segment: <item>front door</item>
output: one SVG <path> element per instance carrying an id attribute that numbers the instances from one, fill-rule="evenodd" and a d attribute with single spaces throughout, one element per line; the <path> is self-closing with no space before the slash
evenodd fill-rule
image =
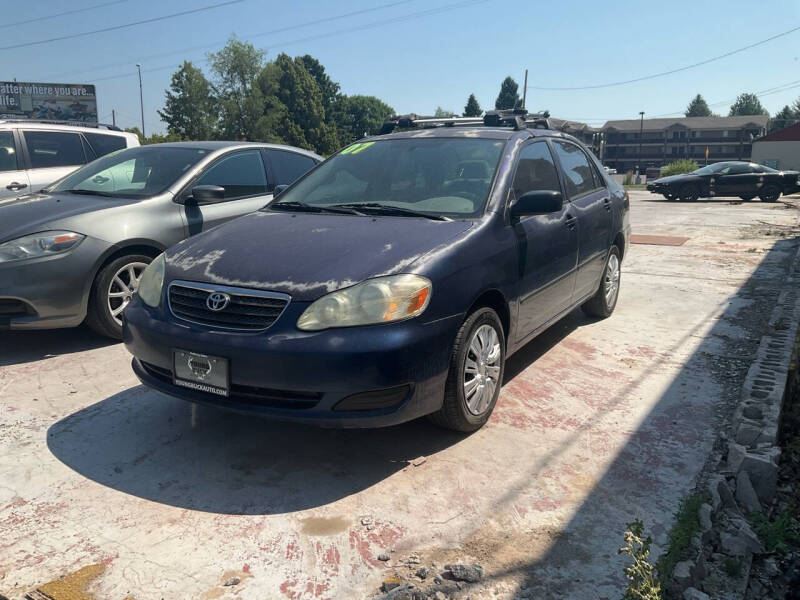
<path id="1" fill-rule="evenodd" d="M 212 163 L 188 186 L 182 195 L 188 228 L 188 234 L 193 235 L 211 228 L 233 218 L 256 211 L 271 200 L 272 194 L 267 192 L 268 184 L 264 163 L 259 150 L 255 149 L 228 154 Z M 199 185 L 213 185 L 225 188 L 225 200 L 212 204 L 197 205 L 190 201 L 191 188 Z"/>
<path id="2" fill-rule="evenodd" d="M 519 306 L 517 338 L 521 342 L 570 306 L 578 254 L 579 224 L 569 203 L 565 202 L 561 212 L 523 217 L 516 223 L 512 223 L 518 242 L 519 268 Z M 532 142 L 521 150 L 513 182 L 512 194 L 516 198 L 529 191 L 540 190 L 562 191 L 553 157 L 546 141 Z"/>
<path id="3" fill-rule="evenodd" d="M 579 227 L 579 239 L 578 264 L 573 299 L 577 300 L 586 296 L 595 291 L 599 283 L 611 241 L 612 214 L 610 193 L 606 187 L 605 181 L 583 150 L 576 144 L 562 140 L 553 140 L 553 146 L 562 171 L 572 214 L 577 218 Z"/>
<path id="4" fill-rule="evenodd" d="M 721 171 L 715 176 L 715 196 L 742 196 L 746 197 L 755 196 L 758 192 L 758 184 L 760 179 L 760 175 L 756 173 L 754 168 L 750 167 L 748 163 L 735 163 Z"/>
<path id="5" fill-rule="evenodd" d="M 24 169 L 21 163 L 20 156 L 13 131 L 9 130 L 0 131 L 0 199 L 12 197 L 30 192 L 30 184 L 27 173 Z"/>

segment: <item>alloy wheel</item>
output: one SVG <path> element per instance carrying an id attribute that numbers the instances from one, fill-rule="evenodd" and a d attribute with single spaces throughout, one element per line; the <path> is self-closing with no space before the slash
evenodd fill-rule
<path id="1" fill-rule="evenodd" d="M 614 254 L 610 254 L 604 277 L 604 293 L 607 306 L 613 307 L 619 290 L 620 276 L 620 265 L 619 258 Z"/>
<path id="2" fill-rule="evenodd" d="M 475 330 L 469 344 L 464 366 L 462 379 L 465 399 L 468 410 L 472 415 L 479 416 L 486 412 L 490 405 L 498 385 L 501 368 L 500 364 L 502 356 L 499 336 L 494 328 L 487 324 L 483 324 Z"/>
<path id="3" fill-rule="evenodd" d="M 138 288 L 141 277 L 148 263 L 138 262 L 132 262 L 122 266 L 113 277 L 109 286 L 107 297 L 107 307 L 112 317 L 117 324 L 122 325 L 122 313 L 131 301 L 133 295 Z"/>

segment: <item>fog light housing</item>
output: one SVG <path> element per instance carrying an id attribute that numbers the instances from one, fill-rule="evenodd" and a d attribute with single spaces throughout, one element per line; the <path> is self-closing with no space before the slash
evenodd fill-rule
<path id="1" fill-rule="evenodd" d="M 359 393 L 351 395 L 338 402 L 333 408 L 334 411 L 367 411 L 391 408 L 402 404 L 407 398 L 410 392 L 411 386 L 407 384 L 401 386 L 390 388 Z"/>

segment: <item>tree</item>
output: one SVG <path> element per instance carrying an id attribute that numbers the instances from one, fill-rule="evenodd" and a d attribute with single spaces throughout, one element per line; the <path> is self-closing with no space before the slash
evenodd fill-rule
<path id="1" fill-rule="evenodd" d="M 139 128 L 135 126 L 125 129 L 126 132 L 136 134 L 141 145 L 146 145 L 150 144 L 172 142 L 187 141 L 179 135 L 174 133 L 161 134 L 157 133 L 153 133 L 148 137 L 143 137 Z"/>
<path id="2" fill-rule="evenodd" d="M 230 139 L 252 138 L 257 121 L 263 113 L 263 98 L 258 90 L 253 84 L 264 66 L 265 52 L 246 42 L 239 41 L 235 36 L 231 36 L 226 46 L 217 52 L 208 54 L 208 60 L 214 75 L 214 90 L 219 102 L 220 114 L 220 127 L 223 137 Z"/>
<path id="3" fill-rule="evenodd" d="M 500 91 L 495 103 L 495 109 L 500 110 L 517 108 L 521 106 L 521 100 L 518 91 L 518 85 L 512 77 L 507 76 L 501 85 Z"/>
<path id="4" fill-rule="evenodd" d="M 470 95 L 465 106 L 463 116 L 466 117 L 479 117 L 483 112 L 474 94 L 470 94 Z"/>
<path id="5" fill-rule="evenodd" d="M 685 111 L 685 117 L 707 117 L 712 116 L 710 108 L 704 98 L 698 93 L 692 100 Z"/>
<path id="6" fill-rule="evenodd" d="M 454 112 L 443 108 L 441 106 L 437 106 L 434 113 L 434 117 L 441 118 L 447 118 L 456 116 Z"/>
<path id="7" fill-rule="evenodd" d="M 299 58 L 307 70 L 315 80 L 320 90 L 322 103 L 326 113 L 330 111 L 340 94 L 340 85 L 332 80 L 326 73 L 322 64 L 316 59 L 309 55 L 305 55 Z"/>
<path id="8" fill-rule="evenodd" d="M 792 125 L 800 120 L 800 116 L 792 110 L 791 106 L 785 105 L 770 121 L 769 131 L 771 132 L 783 129 Z"/>
<path id="9" fill-rule="evenodd" d="M 752 115 L 769 115 L 768 111 L 764 108 L 755 94 L 749 93 L 742 93 L 737 98 L 730 108 L 729 116 Z"/>
<path id="10" fill-rule="evenodd" d="M 663 177 L 691 172 L 698 169 L 698 164 L 694 161 L 690 159 L 679 159 L 668 164 L 661 169 L 661 177 Z"/>
<path id="11" fill-rule="evenodd" d="M 217 118 L 216 102 L 211 93 L 211 87 L 200 69 L 193 66 L 191 62 L 185 61 L 180 69 L 172 75 L 170 90 L 167 90 L 164 110 L 159 110 L 158 114 L 167 125 L 169 133 L 191 140 L 208 140 L 214 138 Z"/>
<path id="12" fill-rule="evenodd" d="M 376 97 L 359 95 L 350 96 L 340 95 L 332 110 L 332 119 L 336 124 L 339 141 L 341 145 L 346 145 L 364 136 L 378 133 L 388 117 L 394 114 L 394 109 Z"/>

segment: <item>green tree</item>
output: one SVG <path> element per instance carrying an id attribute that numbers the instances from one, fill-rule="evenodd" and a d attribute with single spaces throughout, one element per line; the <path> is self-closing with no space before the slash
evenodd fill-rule
<path id="1" fill-rule="evenodd" d="M 332 110 L 332 118 L 336 124 L 340 145 L 346 145 L 366 135 L 377 134 L 388 117 L 394 114 L 394 109 L 376 97 L 359 95 L 350 96 L 340 95 Z"/>
<path id="2" fill-rule="evenodd" d="M 320 90 L 323 107 L 326 112 L 330 111 L 340 94 L 340 85 L 328 76 L 323 65 L 315 58 L 309 55 L 305 55 L 299 58 L 307 70 L 315 80 Z"/>
<path id="3" fill-rule="evenodd" d="M 455 112 L 442 108 L 441 106 L 437 106 L 434 113 L 434 117 L 441 118 L 446 118 L 455 116 Z"/>
<path id="4" fill-rule="evenodd" d="M 500 110 L 517 108 L 521 106 L 521 100 L 518 91 L 518 85 L 512 77 L 508 76 L 504 80 L 501 85 L 500 91 L 495 103 L 495 109 Z"/>
<path id="5" fill-rule="evenodd" d="M 685 117 L 705 117 L 712 116 L 712 113 L 705 99 L 698 93 L 689 104 L 685 112 Z"/>
<path id="6" fill-rule="evenodd" d="M 134 127 L 126 128 L 125 131 L 130 133 L 134 133 L 139 139 L 141 145 L 182 141 L 187 141 L 186 139 L 175 133 L 168 132 L 167 134 L 154 133 L 147 137 L 143 137 L 139 128 L 135 126 Z"/>
<path id="7" fill-rule="evenodd" d="M 786 105 L 777 113 L 774 116 L 770 121 L 769 131 L 771 132 L 781 130 L 794 124 L 800 120 L 800 117 L 790 106 Z"/>
<path id="8" fill-rule="evenodd" d="M 159 110 L 158 113 L 167 126 L 169 133 L 191 140 L 208 140 L 214 138 L 217 118 L 216 102 L 211 93 L 211 87 L 200 69 L 193 66 L 191 62 L 184 61 L 183 65 L 172 76 L 170 88 L 166 93 L 164 110 Z"/>
<path id="9" fill-rule="evenodd" d="M 756 95 L 751 93 L 742 93 L 737 98 L 730 108 L 729 116 L 752 115 L 769 115 L 768 111 L 765 109 Z"/>
<path id="10" fill-rule="evenodd" d="M 224 48 L 217 52 L 208 54 L 208 59 L 213 75 L 214 90 L 218 100 L 220 112 L 220 128 L 223 138 L 232 139 L 253 139 L 256 123 L 263 113 L 264 107 L 264 99 L 254 83 L 264 66 L 265 52 L 246 42 L 240 41 L 233 35 Z"/>
<path id="11" fill-rule="evenodd" d="M 479 117 L 483 112 L 474 94 L 470 94 L 470 95 L 465 106 L 463 116 L 466 117 Z"/>

